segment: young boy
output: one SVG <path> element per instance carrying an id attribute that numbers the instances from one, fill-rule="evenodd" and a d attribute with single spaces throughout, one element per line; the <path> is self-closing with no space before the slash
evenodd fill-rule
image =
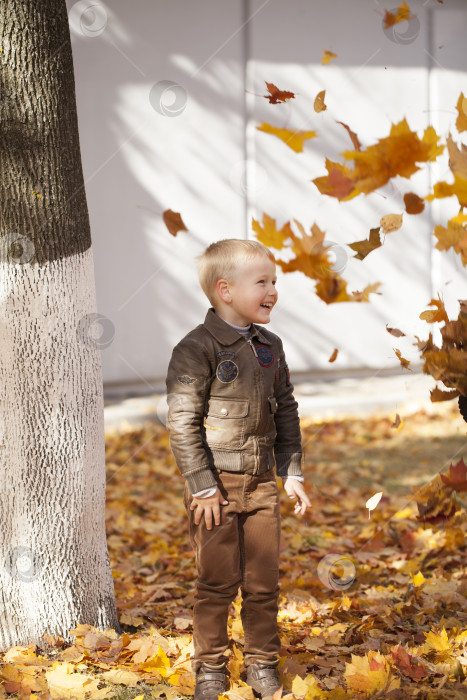
<path id="1" fill-rule="evenodd" d="M 196 675 L 195 700 L 212 700 L 227 688 L 226 653 L 228 646 L 227 625 L 229 606 L 241 586 L 242 598 L 241 618 L 244 632 L 244 661 L 247 672 L 247 682 L 264 700 L 268 700 L 279 687 L 276 668 L 279 661 L 280 642 L 277 628 L 280 521 L 279 500 L 274 465 L 290 498 L 296 498 L 295 513 L 303 514 L 311 504 L 304 488 L 301 467 L 301 438 L 297 408 L 280 338 L 258 324 L 267 324 L 277 299 L 275 264 L 271 252 L 258 241 L 227 239 L 211 244 L 199 258 L 199 282 L 212 305 L 203 323 L 187 334 L 174 348 L 166 379 L 169 409 L 168 420 L 171 446 L 178 468 L 186 480 L 184 502 L 189 518 L 190 540 L 196 555 L 197 579 L 193 617 L 193 644 L 192 668 Z"/>

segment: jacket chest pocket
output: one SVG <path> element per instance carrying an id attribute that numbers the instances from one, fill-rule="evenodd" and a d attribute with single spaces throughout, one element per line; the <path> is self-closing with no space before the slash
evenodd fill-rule
<path id="1" fill-rule="evenodd" d="M 249 403 L 248 399 L 238 399 L 215 397 L 210 397 L 207 416 L 205 418 L 204 424 L 207 444 L 212 446 L 239 447 L 243 445 L 244 441 L 246 421 L 249 411 Z"/>

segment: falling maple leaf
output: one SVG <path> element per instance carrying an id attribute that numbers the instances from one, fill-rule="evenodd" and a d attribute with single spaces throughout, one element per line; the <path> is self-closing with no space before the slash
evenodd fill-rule
<path id="1" fill-rule="evenodd" d="M 462 144 L 460 149 L 449 134 L 447 138 L 447 144 L 449 156 L 449 166 L 454 176 L 454 183 L 449 184 L 444 181 L 436 183 L 433 188 L 433 194 L 426 197 L 428 201 L 438 198 L 443 198 L 453 196 L 457 196 L 459 203 L 461 207 L 467 206 L 467 147 Z"/>
<path id="2" fill-rule="evenodd" d="M 180 213 L 175 212 L 169 209 L 163 212 L 163 220 L 172 236 L 176 236 L 179 231 L 182 230 L 188 231 L 188 230 L 182 220 Z"/>
<path id="3" fill-rule="evenodd" d="M 327 108 L 324 101 L 325 99 L 325 95 L 326 91 L 322 89 L 322 91 L 318 93 L 315 99 L 314 104 L 314 108 L 315 112 L 321 112 L 326 110 Z"/>
<path id="4" fill-rule="evenodd" d="M 467 101 L 462 92 L 461 91 L 457 104 L 458 115 L 456 121 L 456 127 L 459 132 L 467 131 Z"/>
<path id="5" fill-rule="evenodd" d="M 444 304 L 438 295 L 438 300 L 432 299 L 429 304 L 429 306 L 435 306 L 437 310 L 427 310 L 423 312 L 419 315 L 419 318 L 426 321 L 427 323 L 431 323 L 445 321 L 449 321 L 447 314 L 445 310 Z"/>
<path id="6" fill-rule="evenodd" d="M 331 51 L 325 49 L 323 52 L 323 57 L 322 55 L 321 63 L 324 65 L 328 64 L 332 60 L 338 57 L 339 56 L 335 53 Z"/>
<path id="7" fill-rule="evenodd" d="M 256 129 L 276 136 L 294 151 L 298 153 L 303 151 L 303 145 L 305 140 L 311 139 L 317 136 L 316 132 L 312 131 L 308 131 L 294 130 L 275 127 L 265 122 L 263 122 L 260 126 L 256 126 Z"/>
<path id="8" fill-rule="evenodd" d="M 357 252 L 356 259 L 362 260 L 370 253 L 374 250 L 382 246 L 380 235 L 379 232 L 380 231 L 379 227 L 370 230 L 369 238 L 349 244 L 349 247 Z"/>
<path id="9" fill-rule="evenodd" d="M 321 193 L 336 197 L 340 200 L 349 199 L 361 193 L 367 194 L 386 184 L 389 180 L 397 175 L 408 179 L 421 168 L 415 164 L 435 160 L 443 151 L 445 146 L 437 144 L 439 139 L 433 127 L 427 127 L 421 140 L 416 133 L 411 131 L 405 119 L 397 124 L 391 126 L 390 135 L 363 151 L 347 151 L 341 154 L 347 160 L 353 160 L 355 164 L 353 169 L 341 164 L 326 159 L 327 176 L 319 177 L 312 180 Z M 341 186 L 336 190 L 330 179 L 333 173 L 335 182 Z M 347 188 L 343 188 L 342 181 L 347 182 Z M 341 176 L 336 175 L 336 170 Z"/>
<path id="10" fill-rule="evenodd" d="M 407 3 L 404 2 L 398 7 L 396 12 L 385 11 L 384 24 L 384 28 L 387 29 L 392 26 L 396 24 L 404 21 L 408 21 L 412 20 L 416 16 L 411 15 L 411 11 Z"/>
<path id="11" fill-rule="evenodd" d="M 328 360 L 329 363 L 333 363 L 336 359 L 338 355 L 338 350 L 339 349 L 335 348 L 332 353 Z"/>
<path id="12" fill-rule="evenodd" d="M 276 226 L 276 220 L 263 213 L 263 218 L 262 225 L 252 217 L 252 229 L 257 235 L 258 240 L 266 246 L 281 249 L 283 248 L 287 240 L 292 238 L 293 233 L 288 222 L 287 221 L 279 231 Z"/>
<path id="13" fill-rule="evenodd" d="M 401 365 L 404 369 L 408 369 L 410 370 L 412 369 L 408 366 L 410 365 L 410 361 L 402 357 L 401 352 L 401 351 L 395 348 L 393 348 L 394 351 L 399 360 Z"/>
<path id="14" fill-rule="evenodd" d="M 383 233 L 388 234 L 400 229 L 402 225 L 403 215 L 393 214 L 389 214 L 382 217 L 380 221 L 380 225 L 382 229 Z"/>
<path id="15" fill-rule="evenodd" d="M 467 227 L 462 223 L 458 223 L 459 215 L 448 221 L 447 226 L 438 225 L 435 227 L 434 234 L 438 241 L 435 247 L 439 250 L 448 250 L 452 248 L 455 252 L 461 256 L 461 260 L 464 267 L 467 266 Z"/>
<path id="16" fill-rule="evenodd" d="M 336 123 L 341 124 L 347 131 L 350 137 L 355 150 L 360 152 L 361 148 L 361 144 L 356 133 L 350 129 L 348 125 L 341 121 L 337 121 Z"/>
<path id="17" fill-rule="evenodd" d="M 463 492 L 467 491 L 467 467 L 462 458 L 454 465 L 451 464 L 447 475 L 441 474 L 441 480 L 448 486 L 457 492 Z"/>
<path id="18" fill-rule="evenodd" d="M 423 199 L 414 193 L 406 193 L 404 196 L 404 202 L 407 213 L 413 215 L 421 213 L 425 209 L 425 204 Z"/>
<path id="19" fill-rule="evenodd" d="M 404 424 L 399 414 L 397 413 L 395 417 L 395 420 L 391 427 L 397 430 L 402 429 Z"/>
<path id="20" fill-rule="evenodd" d="M 270 94 L 263 96 L 268 99 L 270 104 L 276 104 L 281 102 L 285 102 L 287 99 L 291 99 L 295 98 L 295 93 L 288 91 L 281 91 L 272 83 L 265 82 L 267 89 Z"/>

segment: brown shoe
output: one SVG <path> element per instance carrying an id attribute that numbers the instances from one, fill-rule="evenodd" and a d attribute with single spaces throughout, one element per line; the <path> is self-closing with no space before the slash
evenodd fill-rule
<path id="1" fill-rule="evenodd" d="M 278 680 L 277 671 L 276 666 L 259 663 L 251 664 L 247 667 L 247 684 L 251 686 L 253 690 L 261 696 L 262 700 L 272 700 L 274 693 L 280 689 L 281 685 Z"/>
<path id="2" fill-rule="evenodd" d="M 196 674 L 196 682 L 194 694 L 194 700 L 217 700 L 219 694 L 227 690 L 227 672 L 225 664 L 219 668 L 211 667 L 207 664 L 202 664 Z"/>

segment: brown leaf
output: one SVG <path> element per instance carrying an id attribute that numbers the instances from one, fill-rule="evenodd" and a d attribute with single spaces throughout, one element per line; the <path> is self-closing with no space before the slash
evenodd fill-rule
<path id="1" fill-rule="evenodd" d="M 400 362 L 401 366 L 405 369 L 407 369 L 411 370 L 410 366 L 409 368 L 410 363 L 407 359 L 403 358 L 401 354 L 401 351 L 395 348 L 393 348 L 394 351 Z"/>
<path id="2" fill-rule="evenodd" d="M 402 337 L 406 335 L 405 333 L 396 328 L 393 328 L 389 327 L 386 323 L 386 330 L 392 335 L 396 337 Z"/>
<path id="3" fill-rule="evenodd" d="M 436 311 L 432 310 L 428 310 L 423 312 L 419 315 L 419 318 L 426 321 L 427 323 L 431 323 L 445 321 L 449 321 L 444 305 L 439 296 L 438 295 L 438 300 L 433 299 L 430 301 L 429 306 L 436 306 Z"/>
<path id="4" fill-rule="evenodd" d="M 414 193 L 406 193 L 404 196 L 404 202 L 407 213 L 413 215 L 421 213 L 425 207 L 425 203 L 423 199 Z"/>
<path id="5" fill-rule="evenodd" d="M 322 89 L 322 91 L 318 93 L 315 99 L 314 104 L 314 110 L 318 113 L 326 110 L 327 108 L 324 101 L 325 99 L 325 95 L 326 91 Z"/>
<path id="6" fill-rule="evenodd" d="M 357 252 L 356 259 L 363 260 L 369 253 L 378 248 L 382 245 L 378 227 L 370 230 L 369 238 L 364 240 L 349 244 L 349 247 Z"/>
<path id="7" fill-rule="evenodd" d="M 270 104 L 276 104 L 280 102 L 284 102 L 288 99 L 292 99 L 295 98 L 295 93 L 288 91 L 281 91 L 272 83 L 265 82 L 267 89 L 270 94 L 263 96 L 268 99 Z"/>
<path id="8" fill-rule="evenodd" d="M 163 220 L 172 236 L 176 236 L 179 231 L 182 230 L 188 231 L 188 230 L 182 220 L 180 213 L 175 212 L 169 209 L 163 212 Z"/>
<path id="9" fill-rule="evenodd" d="M 430 401 L 435 402 L 447 401 L 456 398 L 460 395 L 460 392 L 456 390 L 446 391 L 442 390 L 436 387 L 430 391 Z"/>
<path id="10" fill-rule="evenodd" d="M 341 121 L 337 121 L 337 123 L 342 125 L 347 131 L 351 139 L 353 145 L 356 151 L 360 151 L 361 149 L 361 144 L 356 133 L 352 131 L 348 125 Z"/>
<path id="11" fill-rule="evenodd" d="M 338 355 L 338 350 L 339 349 L 335 348 L 332 353 L 329 359 L 328 360 L 329 363 L 333 363 L 336 359 Z"/>
<path id="12" fill-rule="evenodd" d="M 449 487 L 458 492 L 463 492 L 467 491 L 467 467 L 462 458 L 454 465 L 451 464 L 447 475 L 441 474 L 441 480 Z"/>
<path id="13" fill-rule="evenodd" d="M 413 658 L 402 646 L 398 645 L 395 649 L 391 649 L 391 654 L 394 660 L 396 666 L 401 673 L 415 681 L 419 681 L 426 677 L 427 673 L 424 667 L 420 664 L 414 661 Z"/>

